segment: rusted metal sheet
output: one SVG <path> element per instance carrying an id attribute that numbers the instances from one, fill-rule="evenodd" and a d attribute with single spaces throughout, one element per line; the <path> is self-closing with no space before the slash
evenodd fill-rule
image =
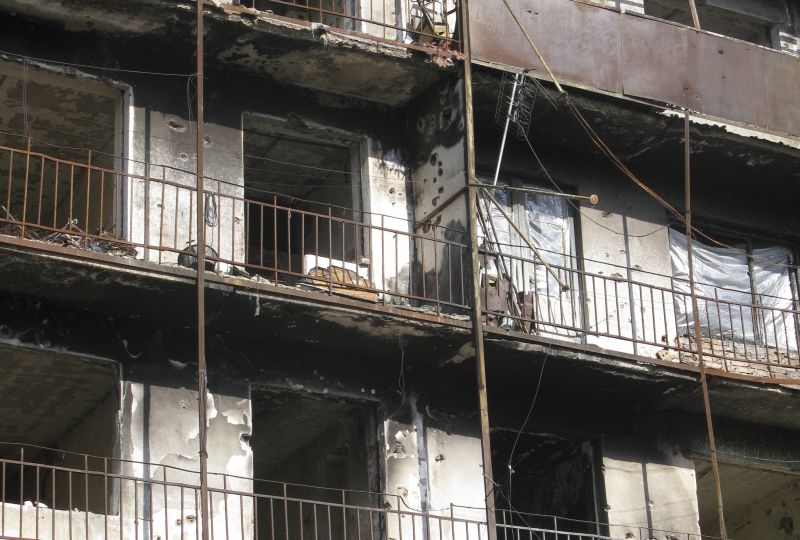
<path id="1" fill-rule="evenodd" d="M 735 121 L 765 127 L 769 125 L 762 64 L 763 54 L 771 52 L 751 44 L 695 31 L 687 31 L 689 46 L 689 54 L 687 58 L 689 80 L 691 85 L 690 108 L 699 112 Z"/>
<path id="2" fill-rule="evenodd" d="M 685 107 L 687 92 L 690 88 L 687 72 L 684 68 L 688 52 L 687 35 L 689 29 L 670 24 L 654 25 L 652 20 L 638 17 L 623 17 L 623 66 L 662 66 L 662 69 L 625 69 L 623 73 L 623 92 L 629 95 L 661 100 Z"/>
<path id="3" fill-rule="evenodd" d="M 765 62 L 763 78 L 766 82 L 766 98 L 770 115 L 770 122 L 769 128 L 776 131 L 797 134 L 800 130 L 800 82 L 800 59 L 786 54 L 770 55 L 769 61 Z"/>
<path id="4" fill-rule="evenodd" d="M 620 14 L 609 10 L 600 10 L 590 5 L 560 0 L 545 0 L 532 3 L 522 0 L 507 0 L 551 66 L 558 66 L 557 74 L 566 80 L 588 85 L 611 92 L 621 92 L 621 51 Z M 494 62 L 544 73 L 542 65 L 531 50 L 529 44 L 509 13 L 502 0 L 487 0 L 471 4 L 470 15 L 471 38 L 473 59 Z"/>
<path id="5" fill-rule="evenodd" d="M 637 98 L 644 98 L 685 107 L 715 117 L 796 136 L 800 134 L 800 110 L 795 105 L 800 99 L 800 59 L 769 49 L 641 15 L 624 13 L 572 0 L 538 0 L 534 5 L 520 0 L 507 0 L 561 83 L 591 87 Z M 545 77 L 541 64 L 502 0 L 485 0 L 472 8 L 470 15 L 472 54 L 475 61 L 533 70 Z"/>

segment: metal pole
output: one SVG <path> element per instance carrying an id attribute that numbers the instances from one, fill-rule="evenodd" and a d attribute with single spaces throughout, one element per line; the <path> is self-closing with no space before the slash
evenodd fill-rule
<path id="1" fill-rule="evenodd" d="M 689 112 L 685 111 L 685 143 L 684 147 L 685 157 L 685 218 L 687 247 L 688 275 L 692 307 L 696 350 L 700 369 L 700 378 L 708 433 L 711 464 L 714 481 L 721 540 L 728 540 L 724 517 L 722 496 L 713 423 L 711 413 L 706 371 L 702 350 L 701 331 L 693 267 L 691 208 L 690 143 L 690 127 Z"/>
<path id="2" fill-rule="evenodd" d="M 698 13 L 695 0 L 688 0 L 689 5 L 693 24 L 694 28 L 699 29 L 701 28 L 700 25 Z"/>
<path id="3" fill-rule="evenodd" d="M 204 298 L 205 276 L 205 223 L 204 200 L 204 33 L 204 23 L 203 16 L 204 0 L 196 0 L 196 34 L 197 90 L 196 113 L 197 118 L 196 129 L 196 161 L 197 251 L 196 255 L 197 265 L 197 343 L 198 365 L 198 407 L 200 475 L 200 500 L 201 536 L 202 540 L 208 540 L 209 536 L 208 528 L 209 520 L 207 458 L 207 371 L 205 353 L 205 303 Z"/>
<path id="4" fill-rule="evenodd" d="M 472 284 L 472 325 L 474 345 L 476 353 L 476 374 L 479 399 L 483 471 L 486 502 L 486 513 L 488 540 L 497 540 L 497 533 L 495 507 L 494 484 L 492 466 L 484 344 L 480 288 L 480 272 L 477 239 L 477 226 L 478 192 L 476 187 L 470 187 L 467 191 L 468 213 L 470 236 L 470 261 Z M 460 0 L 460 20 L 462 31 L 464 78 L 464 109 L 466 133 L 465 155 L 466 165 L 465 185 L 477 183 L 475 176 L 475 152 L 470 40 L 469 35 L 469 15 L 468 0 Z"/>
<path id="5" fill-rule="evenodd" d="M 507 115 L 505 120 L 503 133 L 493 182 L 493 186 L 497 185 L 501 167 L 509 127 L 512 113 L 513 112 L 517 89 L 521 75 L 514 74 L 514 79 L 508 107 Z"/>

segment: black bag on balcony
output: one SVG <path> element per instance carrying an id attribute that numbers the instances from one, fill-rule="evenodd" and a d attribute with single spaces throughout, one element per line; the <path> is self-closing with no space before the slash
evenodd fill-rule
<path id="1" fill-rule="evenodd" d="M 193 269 L 197 269 L 197 244 L 192 244 L 178 254 L 178 264 L 181 266 Z M 206 259 L 205 264 L 206 271 L 214 271 L 218 254 L 211 246 L 205 246 L 205 255 Z"/>

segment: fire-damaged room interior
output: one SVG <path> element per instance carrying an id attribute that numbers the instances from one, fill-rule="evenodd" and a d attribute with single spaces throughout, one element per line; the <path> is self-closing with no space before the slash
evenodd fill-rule
<path id="1" fill-rule="evenodd" d="M 800 7 L 791 0 L 361 0 L 357 1 L 132 0 L 128 2 L 0 0 L 0 537 L 17 539 L 218 540 L 544 540 L 765 540 L 797 537 L 800 448 L 800 221 L 795 206 L 800 194 Z"/>

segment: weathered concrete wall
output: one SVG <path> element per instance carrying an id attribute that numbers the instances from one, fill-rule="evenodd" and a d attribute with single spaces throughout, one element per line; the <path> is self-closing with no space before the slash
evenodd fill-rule
<path id="1" fill-rule="evenodd" d="M 199 471 L 197 409 L 197 391 L 191 389 L 192 371 L 180 365 L 172 365 L 169 377 L 161 377 L 155 385 L 149 377 L 142 378 L 145 382 L 127 380 L 124 385 L 122 416 L 122 458 L 136 463 L 124 463 L 123 472 L 138 477 L 199 485 Z M 209 487 L 252 492 L 252 454 L 246 441 L 251 431 L 250 400 L 240 392 L 236 395 L 208 392 L 208 450 Z M 197 520 L 196 490 L 145 484 L 138 487 L 125 481 L 121 487 L 123 502 L 129 506 L 136 499 L 145 514 L 141 534 L 155 533 L 168 538 L 181 532 L 181 522 Z M 232 495 L 225 496 L 211 493 L 211 520 L 216 534 L 232 538 L 246 538 L 253 534 L 253 501 Z M 161 385 L 167 379 L 185 382 L 187 387 Z"/>
<path id="2" fill-rule="evenodd" d="M 408 127 L 411 138 L 411 177 L 414 184 L 414 217 L 422 237 L 415 247 L 416 262 L 422 274 L 418 292 L 424 296 L 458 304 L 463 303 L 469 291 L 465 283 L 468 278 L 468 253 L 466 247 L 462 249 L 455 245 L 446 246 L 443 241 L 458 243 L 464 246 L 468 245 L 468 231 L 466 197 L 458 195 L 465 185 L 465 122 L 462 111 L 463 85 L 461 81 L 452 80 L 440 83 L 419 97 L 409 110 Z M 434 217 L 430 217 L 434 211 L 438 212 Z"/>
<path id="3" fill-rule="evenodd" d="M 35 538 L 43 540 L 55 540 L 61 538 L 122 538 L 119 516 L 108 516 L 101 514 L 68 511 L 34 507 L 30 503 L 22 506 L 9 503 L 0 503 L 0 517 L 2 521 L 0 529 L 4 537 L 19 538 Z M 130 531 L 135 519 L 134 513 L 130 511 L 127 529 L 123 527 L 123 531 Z"/>
<path id="4" fill-rule="evenodd" d="M 605 486 L 608 519 L 613 525 L 610 532 L 612 537 L 624 538 L 627 533 L 632 532 L 635 538 L 648 538 L 659 534 L 640 534 L 647 531 L 670 531 L 695 534 L 700 534 L 694 466 L 691 460 L 678 456 L 665 456 L 664 462 L 654 462 L 633 449 L 619 446 L 613 441 L 603 441 L 603 479 Z"/>
<path id="5" fill-rule="evenodd" d="M 147 260 L 165 263 L 177 263 L 177 253 L 196 241 L 197 212 L 195 195 L 196 145 L 195 125 L 187 116 L 192 105 L 186 101 L 184 84 L 156 84 L 144 79 L 132 88 L 133 101 L 128 111 L 128 172 L 126 228 L 132 242 L 144 243 L 154 249 L 142 249 L 140 255 Z M 239 126 L 216 122 L 212 114 L 205 121 L 204 166 L 205 186 L 209 199 L 206 204 L 206 243 L 217 252 L 222 259 L 239 263 L 244 260 L 244 225 L 243 182 L 241 132 Z M 219 270 L 225 271 L 228 265 L 221 265 Z"/>
<path id="6" fill-rule="evenodd" d="M 449 517 L 451 510 L 456 518 L 479 521 L 485 519 L 485 502 L 480 434 L 449 431 L 437 426 L 429 407 L 420 410 L 416 395 L 408 398 L 411 423 L 400 422 L 389 418 L 384 421 L 386 491 L 388 495 L 388 501 L 395 509 L 428 512 L 433 516 Z M 423 520 L 389 513 L 387 517 L 389 537 L 424 537 L 426 524 Z M 445 538 L 466 538 L 478 533 L 472 525 L 452 528 L 449 521 L 430 521 L 430 534 Z"/>
<path id="7" fill-rule="evenodd" d="M 671 289 L 671 271 L 666 213 L 660 205 L 632 185 L 608 181 L 601 173 L 592 176 L 578 185 L 578 192 L 583 195 L 598 194 L 599 202 L 595 207 L 581 202 L 579 215 L 582 240 L 581 251 L 585 260 L 583 269 L 597 277 L 587 276 L 585 283 L 587 299 L 584 305 L 588 318 L 589 330 L 626 337 L 630 340 L 588 335 L 587 342 L 607 349 L 654 358 L 664 335 L 673 340 L 677 336 L 672 295 L 657 288 Z M 635 345 L 629 338 L 651 342 L 655 345 Z M 619 279 L 631 280 L 645 285 L 628 285 Z"/>
<path id="8" fill-rule="evenodd" d="M 370 256 L 371 278 L 377 289 L 385 291 L 388 295 L 409 294 L 412 270 L 411 265 L 411 253 L 413 241 L 410 235 L 413 231 L 410 225 L 409 185 L 407 181 L 407 169 L 400 149 L 384 148 L 379 140 L 369 138 L 363 146 L 366 153 L 361 166 L 366 173 L 362 178 L 364 184 L 364 221 L 372 226 L 370 238 Z M 394 301 L 403 302 L 398 296 Z"/>

